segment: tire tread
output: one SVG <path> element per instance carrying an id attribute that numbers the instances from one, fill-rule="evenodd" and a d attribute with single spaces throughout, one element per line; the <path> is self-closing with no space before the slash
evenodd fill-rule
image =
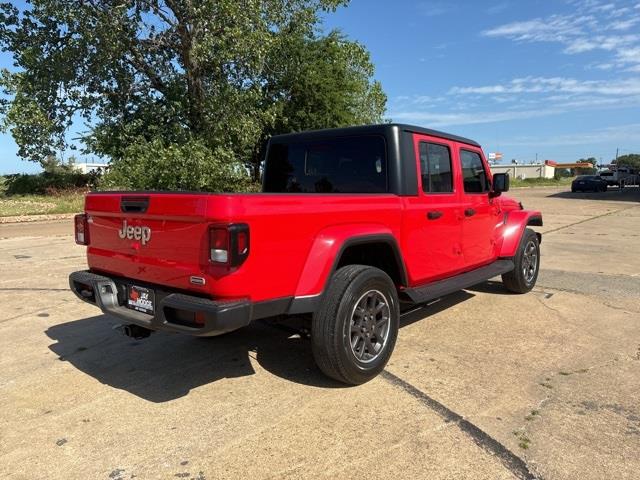
<path id="1" fill-rule="evenodd" d="M 529 292 L 535 284 L 539 270 L 540 259 L 538 255 L 538 271 L 532 285 L 528 285 L 522 276 L 520 267 L 523 253 L 523 249 L 529 238 L 533 238 L 537 244 L 538 240 L 535 232 L 529 228 L 525 228 L 518 250 L 514 259 L 515 268 L 511 271 L 502 275 L 502 282 L 506 289 L 512 292 L 521 294 Z"/>
<path id="2" fill-rule="evenodd" d="M 353 264 L 342 267 L 334 273 L 322 298 L 319 308 L 313 317 L 312 330 L 312 348 L 315 361 L 322 372 L 326 375 L 341 382 L 354 385 L 361 384 L 368 380 L 369 376 L 353 374 L 344 364 L 339 354 L 339 349 L 341 348 L 342 336 L 337 319 L 342 300 L 350 285 L 361 275 L 370 275 L 374 272 L 388 279 L 389 283 L 393 286 L 393 283 L 386 273 L 372 266 Z"/>

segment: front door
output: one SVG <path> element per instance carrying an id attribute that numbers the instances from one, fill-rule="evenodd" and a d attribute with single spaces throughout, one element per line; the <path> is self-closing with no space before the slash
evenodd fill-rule
<path id="1" fill-rule="evenodd" d="M 462 247 L 465 266 L 467 270 L 489 263 L 495 259 L 495 234 L 499 211 L 490 197 L 491 183 L 488 167 L 483 157 L 481 150 L 465 145 L 459 145 L 458 153 L 461 172 L 462 214 L 463 218 L 462 235 Z"/>

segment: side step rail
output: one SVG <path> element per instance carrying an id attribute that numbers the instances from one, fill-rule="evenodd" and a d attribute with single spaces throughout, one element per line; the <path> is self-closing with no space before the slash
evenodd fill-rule
<path id="1" fill-rule="evenodd" d="M 414 288 L 408 288 L 404 290 L 414 303 L 424 303 L 472 286 L 485 281 L 496 276 L 512 271 L 515 267 L 513 261 L 509 259 L 500 259 L 486 266 L 452 277 Z"/>

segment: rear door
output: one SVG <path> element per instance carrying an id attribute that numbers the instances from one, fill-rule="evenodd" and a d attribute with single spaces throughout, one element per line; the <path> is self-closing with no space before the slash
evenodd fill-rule
<path id="1" fill-rule="evenodd" d="M 462 221 L 460 211 L 460 193 L 454 180 L 459 174 L 453 158 L 455 143 L 443 139 L 420 135 L 414 135 L 414 147 L 416 155 L 416 167 L 418 174 L 418 197 L 405 197 L 405 211 L 403 223 L 407 267 L 413 284 L 419 284 L 453 275 L 464 267 L 461 244 L 461 235 Z"/>
<path id="2" fill-rule="evenodd" d="M 489 263 L 495 258 L 495 237 L 499 211 L 489 193 L 491 189 L 491 178 L 488 167 L 481 149 L 463 144 L 458 144 L 457 155 L 459 162 L 461 173 L 459 181 L 462 199 L 462 214 L 463 218 L 462 235 L 462 246 L 465 268 L 470 269 Z"/>

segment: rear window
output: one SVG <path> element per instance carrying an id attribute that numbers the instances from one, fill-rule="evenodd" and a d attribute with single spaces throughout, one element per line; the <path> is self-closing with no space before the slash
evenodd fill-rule
<path id="1" fill-rule="evenodd" d="M 264 191 L 270 193 L 384 193 L 388 191 L 386 150 L 384 138 L 380 136 L 354 136 L 328 139 L 320 139 L 308 142 L 272 143 L 267 156 L 264 181 Z"/>

